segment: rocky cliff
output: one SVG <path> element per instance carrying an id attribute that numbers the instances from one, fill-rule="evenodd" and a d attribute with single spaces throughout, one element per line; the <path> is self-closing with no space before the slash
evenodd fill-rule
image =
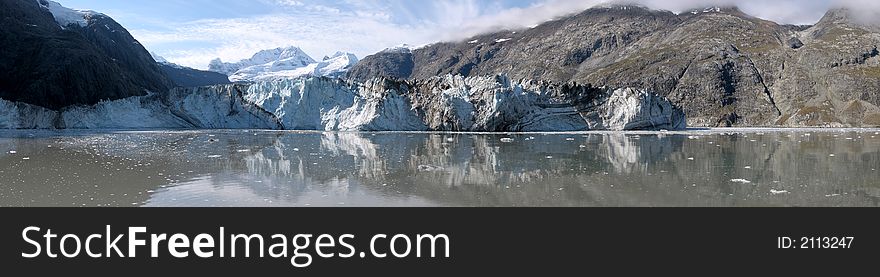
<path id="1" fill-rule="evenodd" d="M 581 13 L 541 24 L 529 29 L 504 31 L 481 35 L 458 42 L 442 42 L 407 52 L 381 53 L 364 58 L 349 74 L 350 78 L 363 80 L 379 76 L 408 79 L 423 79 L 444 74 L 457 74 L 465 76 L 481 76 L 504 73 L 515 79 L 531 79 L 564 83 L 569 82 L 588 83 L 598 86 L 638 88 L 656 92 L 684 110 L 691 126 L 880 126 L 880 60 L 877 48 L 880 37 L 877 27 L 857 23 L 847 10 L 832 10 L 814 26 L 783 25 L 750 16 L 733 7 L 699 9 L 678 14 L 628 5 L 594 7 Z"/>
<path id="2" fill-rule="evenodd" d="M 0 0 L 0 50 L 0 94 L 0 98 L 55 109 L 78 104 L 94 104 L 102 100 L 120 99 L 132 96 L 145 95 L 147 91 L 165 91 L 173 85 L 142 46 L 121 26 L 108 16 L 96 12 L 71 10 L 63 7 L 58 3 L 46 0 Z"/>

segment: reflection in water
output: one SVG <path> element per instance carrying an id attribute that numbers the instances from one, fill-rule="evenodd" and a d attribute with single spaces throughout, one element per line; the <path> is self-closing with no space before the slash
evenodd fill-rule
<path id="1" fill-rule="evenodd" d="M 708 130 L 673 133 L 457 134 L 453 133 L 343 133 L 239 131 L 123 132 L 106 133 L 34 131 L 12 131 L 0 136 L 0 206 L 876 206 L 880 205 L 880 135 L 873 130 L 799 131 L 764 130 L 729 133 Z"/>

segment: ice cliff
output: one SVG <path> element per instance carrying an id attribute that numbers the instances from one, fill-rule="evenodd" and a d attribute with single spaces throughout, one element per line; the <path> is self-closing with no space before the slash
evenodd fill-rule
<path id="1" fill-rule="evenodd" d="M 684 112 L 664 98 L 647 92 L 631 89 L 611 89 L 572 84 L 563 85 L 527 80 L 512 80 L 504 75 L 481 77 L 448 76 L 416 81 L 403 81 L 381 78 L 360 82 L 321 77 L 285 79 L 244 84 L 172 89 L 168 92 L 103 102 L 90 106 L 77 106 L 56 112 L 29 105 L 0 100 L 0 128 L 81 128 L 104 129 L 180 128 L 241 128 L 342 131 L 484 131 L 488 132 L 681 129 L 687 127 Z"/>
<path id="2" fill-rule="evenodd" d="M 241 92 L 241 88 L 235 85 L 218 85 L 209 87 L 173 89 L 165 93 L 156 93 L 111 101 L 103 101 L 97 104 L 88 106 L 74 106 L 55 111 L 27 104 L 0 100 L 0 129 L 177 129 L 282 129 L 280 125 L 273 115 L 250 103 L 244 101 Z"/>

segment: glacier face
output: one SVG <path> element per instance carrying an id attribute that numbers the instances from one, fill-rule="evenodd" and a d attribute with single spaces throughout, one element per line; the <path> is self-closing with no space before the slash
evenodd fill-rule
<path id="1" fill-rule="evenodd" d="M 0 99 L 0 129 L 50 129 L 54 127 L 59 112 L 28 104 L 12 102 Z"/>
<path id="2" fill-rule="evenodd" d="M 249 87 L 243 97 L 248 101 L 274 114 L 286 129 L 307 130 L 370 131 L 484 131 L 489 132 L 530 131 L 636 130 L 686 129 L 684 113 L 664 98 L 646 92 L 629 89 L 614 90 L 584 86 L 556 85 L 528 80 L 514 81 L 503 75 L 484 77 L 465 77 L 448 75 L 421 81 L 400 81 L 381 78 L 359 83 L 327 78 L 303 78 L 257 82 Z"/>
<path id="3" fill-rule="evenodd" d="M 181 129 L 281 129 L 281 125 L 273 115 L 252 104 L 245 102 L 241 95 L 241 90 L 233 85 L 218 85 L 209 87 L 193 88 L 180 88 L 164 93 L 132 97 L 111 101 L 105 101 L 89 106 L 74 106 L 58 111 L 54 111 L 31 105 L 0 100 L 0 129 Z"/>
<path id="4" fill-rule="evenodd" d="M 385 90 L 369 83 L 362 86 L 354 85 L 338 79 L 313 77 L 313 78 L 286 79 L 255 83 L 249 87 L 244 97 L 248 101 L 274 114 L 286 129 L 299 130 L 382 131 L 418 131 L 427 130 L 421 119 L 412 108 L 406 98 L 396 90 Z"/>
<path id="5" fill-rule="evenodd" d="M 78 106 L 54 112 L 31 105 L 0 101 L 0 128 L 149 129 L 172 128 L 246 129 L 279 129 L 335 131 L 469 131 L 492 132 L 616 130 L 672 130 L 686 128 L 686 120 L 683 112 L 664 98 L 647 92 L 630 89 L 609 89 L 575 85 L 562 85 L 526 80 L 514 81 L 503 75 L 467 78 L 448 75 L 419 81 L 402 81 L 383 78 L 372 79 L 362 83 L 335 78 L 317 77 L 272 80 L 248 84 L 220 85 L 192 88 L 176 88 L 167 92 L 103 102 L 90 106 Z"/>

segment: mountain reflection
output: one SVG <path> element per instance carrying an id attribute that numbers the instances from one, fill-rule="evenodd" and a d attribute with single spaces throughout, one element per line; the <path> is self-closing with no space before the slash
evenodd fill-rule
<path id="1" fill-rule="evenodd" d="M 211 132 L 123 133 L 0 138 L 0 164 L 4 165 L 0 206 L 118 206 L 135 205 L 158 206 L 614 206 L 878 206 L 880 197 L 880 138 L 868 132 L 812 132 L 730 133 L 693 132 L 677 134 L 653 133 L 516 134 L 276 132 L 221 131 Z M 37 174 L 49 169 L 51 174 Z M 26 154 L 31 160 L 19 159 Z"/>

